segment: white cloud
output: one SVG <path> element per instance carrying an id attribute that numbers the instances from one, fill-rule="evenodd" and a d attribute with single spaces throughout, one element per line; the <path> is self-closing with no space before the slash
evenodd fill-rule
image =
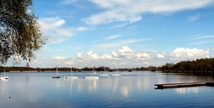
<path id="1" fill-rule="evenodd" d="M 62 38 L 49 38 L 48 41 L 52 43 L 61 43 L 65 40 Z"/>
<path id="2" fill-rule="evenodd" d="M 111 10 L 113 11 L 109 11 L 102 13 L 94 15 L 93 15 L 90 17 L 83 20 L 88 24 L 95 25 L 102 24 L 106 24 L 114 22 L 126 22 L 133 23 L 138 21 L 141 20 L 141 16 L 135 16 L 137 15 L 132 16 L 129 14 L 125 12 L 123 12 L 116 10 Z"/>
<path id="3" fill-rule="evenodd" d="M 58 61 L 62 60 L 65 60 L 67 58 L 63 56 L 56 56 L 52 58 L 54 59 L 52 60 L 60 60 Z"/>
<path id="4" fill-rule="evenodd" d="M 59 20 L 55 20 L 57 21 L 52 23 L 52 27 L 59 27 L 63 25 L 64 25 L 65 21 L 64 19 L 57 19 Z"/>
<path id="5" fill-rule="evenodd" d="M 188 59 L 193 58 L 191 59 L 200 58 L 204 58 L 209 57 L 209 51 L 208 50 L 193 48 L 194 49 L 184 48 L 177 48 L 171 53 L 172 57 Z"/>
<path id="6" fill-rule="evenodd" d="M 46 64 L 43 66 L 65 66 L 72 67 L 70 66 L 78 67 L 82 68 L 86 66 L 91 66 L 92 62 L 94 66 L 108 66 L 115 69 L 115 65 L 118 65 L 118 67 L 144 67 L 152 65 L 153 66 L 161 66 L 165 64 L 166 63 L 175 63 L 184 60 L 193 60 L 201 58 L 205 58 L 214 57 L 214 49 L 207 49 L 187 48 L 177 48 L 172 51 L 168 52 L 163 52 L 159 53 L 150 51 L 145 51 L 142 49 L 138 49 L 138 51 L 135 50 L 127 46 L 122 46 L 122 47 L 116 50 L 106 53 L 100 54 L 93 51 L 84 52 L 80 52 L 76 54 L 76 59 L 72 59 L 64 56 L 56 56 L 51 58 L 53 59 L 50 60 L 44 59 L 44 56 L 41 57 L 40 60 L 33 61 L 34 63 L 30 65 L 37 65 Z"/>
<path id="7" fill-rule="evenodd" d="M 214 38 L 214 35 L 209 35 L 207 36 L 199 36 L 193 38 L 195 39 L 205 39 Z"/>
<path id="8" fill-rule="evenodd" d="M 108 60 L 112 59 L 112 56 L 108 54 L 99 55 L 95 53 L 92 51 L 88 51 L 87 54 L 89 58 L 97 60 Z"/>
<path id="9" fill-rule="evenodd" d="M 117 50 L 121 53 L 132 53 L 133 52 L 132 49 L 131 49 L 127 46 L 123 46 L 122 49 Z"/>
<path id="10" fill-rule="evenodd" d="M 123 27 L 129 24 L 130 23 L 123 23 L 121 24 L 115 25 L 111 27 L 113 29 Z"/>
<path id="11" fill-rule="evenodd" d="M 41 25 L 41 29 L 43 33 L 43 35 L 48 37 L 48 40 L 52 43 L 58 43 L 63 42 L 66 37 L 69 37 L 74 36 L 74 31 L 73 29 L 68 27 L 64 27 L 65 22 L 66 22 L 65 20 L 58 17 L 53 17 L 55 18 L 42 18 L 38 20 L 39 24 Z"/>
<path id="12" fill-rule="evenodd" d="M 89 29 L 85 27 L 84 27 L 78 27 L 77 30 L 80 31 L 85 31 Z"/>
<path id="13" fill-rule="evenodd" d="M 77 2 L 79 0 L 63 0 L 62 4 L 67 5 L 69 5 Z"/>
<path id="14" fill-rule="evenodd" d="M 128 59 L 132 58 L 134 56 L 134 52 L 127 46 L 123 46 L 120 50 L 119 48 L 118 51 L 114 51 L 110 54 L 99 54 L 95 53 L 92 51 L 88 51 L 87 53 L 87 57 L 84 57 L 84 59 L 89 58 L 89 59 L 98 60 L 115 60 Z M 82 53 L 78 53 L 77 56 L 77 58 L 83 58 L 82 55 L 83 55 Z"/>
<path id="15" fill-rule="evenodd" d="M 115 47 L 122 46 L 134 43 L 146 41 L 151 39 L 129 39 L 127 40 L 123 40 L 114 42 L 108 43 L 99 44 L 95 46 L 96 48 L 105 49 L 111 48 Z"/>
<path id="16" fill-rule="evenodd" d="M 147 61 L 143 63 L 146 65 L 149 66 L 152 64 Z M 153 64 L 153 66 L 154 66 L 154 65 Z"/>
<path id="17" fill-rule="evenodd" d="M 88 51 L 87 54 L 90 58 L 95 59 L 99 59 L 100 58 L 97 54 L 92 51 Z"/>
<path id="18" fill-rule="evenodd" d="M 68 66 L 74 65 L 74 61 L 72 60 L 67 60 L 63 63 Z"/>
<path id="19" fill-rule="evenodd" d="M 211 43 L 213 42 L 207 41 L 201 41 L 199 42 L 194 42 L 189 44 L 192 45 L 201 45 Z"/>
<path id="20" fill-rule="evenodd" d="M 119 49 L 118 52 L 119 57 L 124 58 L 131 58 L 133 54 L 132 48 L 131 50 L 128 46 L 123 46 L 122 49 Z"/>
<path id="21" fill-rule="evenodd" d="M 214 43 L 212 41 L 213 39 L 211 38 L 214 38 L 214 35 L 207 35 L 205 36 L 195 36 L 191 38 L 196 42 L 193 42 L 188 44 L 191 45 L 201 45 L 205 44 Z M 196 40 L 197 40 L 198 41 L 196 41 Z"/>
<path id="22" fill-rule="evenodd" d="M 100 57 L 100 58 L 105 60 L 106 59 L 112 60 L 110 59 L 114 58 L 112 56 L 108 54 L 105 54 Z"/>
<path id="23" fill-rule="evenodd" d="M 194 15 L 187 17 L 188 21 L 193 22 L 197 20 L 201 17 L 198 13 L 197 15 Z"/>
<path id="24" fill-rule="evenodd" d="M 137 56 L 137 59 L 149 59 L 150 57 L 151 56 L 147 53 L 139 53 L 135 56 Z"/>
<path id="25" fill-rule="evenodd" d="M 112 55 L 114 58 L 118 58 L 120 56 L 114 51 L 113 50 Z"/>
<path id="26" fill-rule="evenodd" d="M 63 56 L 55 56 L 53 57 L 52 58 L 52 65 L 54 65 L 55 67 L 55 65 L 59 67 L 63 67 L 67 66 L 68 67 L 72 67 L 70 66 L 75 64 L 75 61 L 70 58 Z M 51 64 L 49 60 L 48 64 Z"/>
<path id="27" fill-rule="evenodd" d="M 84 59 L 84 55 L 80 52 L 78 53 L 77 54 L 77 58 L 80 59 Z"/>
<path id="28" fill-rule="evenodd" d="M 106 37 L 105 40 L 110 40 L 121 37 L 123 35 L 113 35 Z"/>
<path id="29" fill-rule="evenodd" d="M 213 4 L 214 1 L 212 0 L 202 0 L 204 1 L 198 0 L 157 0 L 159 1 L 155 0 L 90 0 L 90 1 L 106 11 L 92 15 L 84 20 L 87 23 L 92 25 L 105 24 L 115 22 L 123 22 L 133 23 L 138 21 L 142 19 L 143 14 L 148 13 L 162 14 L 163 13 L 171 13 L 179 11 L 186 10 L 201 8 L 207 6 L 211 4 Z"/>
<path id="30" fill-rule="evenodd" d="M 165 58 L 164 54 L 157 54 L 157 58 Z"/>

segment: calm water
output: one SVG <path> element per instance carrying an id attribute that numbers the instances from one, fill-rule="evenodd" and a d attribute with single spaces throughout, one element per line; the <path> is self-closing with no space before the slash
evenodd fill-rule
<path id="1" fill-rule="evenodd" d="M 54 79 L 50 78 L 56 74 L 49 71 L 49 73 L 6 73 L 10 78 L 6 81 L 0 80 L 0 108 L 87 108 L 122 107 L 122 108 L 126 107 L 130 108 L 137 107 L 137 108 L 142 107 L 152 108 L 156 107 L 171 108 L 189 108 L 214 107 L 214 87 L 205 87 L 207 86 L 183 88 L 169 89 L 159 90 L 154 88 L 154 83 L 168 83 L 181 82 L 204 81 L 213 81 L 214 79 L 211 77 L 199 76 L 176 74 L 171 74 L 151 72 L 121 72 L 122 76 L 118 77 L 101 77 L 97 80 L 87 80 L 83 79 L 83 76 L 90 75 L 91 73 L 84 72 L 78 73 L 73 73 L 73 75 L 79 76 L 79 79 L 74 80 Z M 60 76 L 70 75 L 70 73 L 59 73 Z"/>

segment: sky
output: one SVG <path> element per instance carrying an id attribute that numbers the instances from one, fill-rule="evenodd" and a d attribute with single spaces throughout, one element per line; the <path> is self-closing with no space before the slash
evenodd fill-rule
<path id="1" fill-rule="evenodd" d="M 42 33 L 48 39 L 45 45 L 39 51 L 35 53 L 36 57 L 33 61 L 29 63 L 31 67 L 75 67 L 79 68 L 95 66 L 107 66 L 113 68 L 128 68 L 154 66 L 161 66 L 167 63 L 176 63 L 185 60 L 193 60 L 201 58 L 205 58 L 214 57 L 214 0 L 33 0 L 35 14 L 38 18 L 38 23 L 40 24 Z M 27 61 L 22 61 L 20 65 L 25 65 Z"/>

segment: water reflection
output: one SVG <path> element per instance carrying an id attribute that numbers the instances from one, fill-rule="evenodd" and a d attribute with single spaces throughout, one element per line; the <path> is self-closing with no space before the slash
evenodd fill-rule
<path id="1" fill-rule="evenodd" d="M 200 77 L 189 75 L 175 74 L 171 74 L 148 72 L 133 72 L 129 73 L 124 72 L 122 76 L 118 77 L 112 77 L 108 78 L 104 77 L 101 77 L 97 80 L 86 80 L 82 78 L 86 73 L 72 73 L 80 78 L 74 80 L 52 79 L 51 77 L 53 73 L 10 73 L 10 79 L 6 81 L 0 80 L 0 99 L 1 97 L 0 106 L 2 108 L 10 108 L 14 107 L 18 108 L 22 108 L 27 106 L 33 108 L 46 108 L 69 107 L 67 108 L 76 107 L 118 107 L 136 105 L 135 107 L 140 107 L 148 105 L 159 105 L 164 103 L 166 104 L 172 98 L 176 101 L 176 97 L 179 95 L 198 94 L 206 92 L 202 94 L 209 94 L 211 91 L 205 91 L 213 88 L 204 89 L 204 87 L 178 88 L 174 89 L 160 90 L 154 90 L 154 83 L 167 83 L 199 81 L 206 81 L 208 80 L 213 81 L 213 77 Z M 68 75 L 71 73 L 63 73 L 62 76 Z M 212 100 L 214 99 L 212 93 L 210 99 Z"/>
<path id="2" fill-rule="evenodd" d="M 119 90 L 121 94 L 125 97 L 128 97 L 129 93 L 130 92 L 128 87 L 126 86 L 122 86 Z"/>
<path id="3" fill-rule="evenodd" d="M 76 80 L 78 91 L 79 92 L 84 91 L 82 90 L 87 90 L 89 94 L 90 93 L 96 93 L 96 91 L 100 91 L 101 89 L 105 94 L 105 91 L 108 91 L 110 93 L 114 93 L 119 94 L 124 97 L 128 97 L 130 93 L 134 93 L 136 91 L 145 91 L 149 90 L 149 88 L 153 87 L 153 83 L 152 79 L 147 76 L 134 76 L 136 78 L 132 78 L 133 76 L 122 76 L 124 77 L 119 77 L 107 79 L 105 78 L 101 78 L 98 80 L 86 80 L 80 79 Z"/>
<path id="4" fill-rule="evenodd" d="M 69 94 L 69 98 L 73 97 L 72 96 L 73 86 L 73 82 L 77 79 L 73 80 L 70 80 L 70 87 Z"/>
<path id="5" fill-rule="evenodd" d="M 88 84 L 88 91 L 91 93 L 96 91 L 97 89 L 97 80 L 87 80 L 88 82 L 87 86 Z"/>
<path id="6" fill-rule="evenodd" d="M 179 88 L 175 89 L 178 94 L 182 94 L 182 95 L 186 94 L 195 93 L 199 93 L 200 89 L 199 87 L 189 87 L 187 88 Z"/>
<path id="7" fill-rule="evenodd" d="M 193 82 L 206 82 L 213 81 L 213 77 L 209 76 L 198 76 L 189 74 L 175 73 L 157 73 L 156 78 L 157 76 L 157 83 L 178 83 Z"/>

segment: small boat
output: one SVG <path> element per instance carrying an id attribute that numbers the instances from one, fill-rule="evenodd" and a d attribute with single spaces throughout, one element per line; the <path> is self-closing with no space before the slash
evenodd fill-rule
<path id="1" fill-rule="evenodd" d="M 64 76 L 64 79 L 70 80 L 74 79 L 78 79 L 78 77 L 76 76 Z"/>
<path id="2" fill-rule="evenodd" d="M 58 68 L 56 68 L 56 76 L 54 76 L 51 78 L 58 79 L 62 77 L 58 76 Z"/>
<path id="3" fill-rule="evenodd" d="M 105 76 L 103 77 L 108 76 L 109 76 L 109 74 L 101 74 L 98 76 Z"/>
<path id="4" fill-rule="evenodd" d="M 99 76 L 108 77 L 110 75 L 108 74 L 107 73 L 105 66 L 104 69 L 104 73 L 99 75 Z"/>
<path id="5" fill-rule="evenodd" d="M 78 77 L 77 76 L 73 76 L 72 73 L 72 67 L 71 70 L 71 76 L 64 76 L 64 79 L 69 80 L 78 79 Z"/>
<path id="6" fill-rule="evenodd" d="M 53 76 L 52 78 L 53 78 L 57 79 L 62 77 L 58 76 Z"/>
<path id="7" fill-rule="evenodd" d="M 117 76 L 121 76 L 121 74 L 113 74 L 111 75 L 116 77 Z"/>
<path id="8" fill-rule="evenodd" d="M 118 73 L 120 72 L 119 71 L 117 65 L 116 66 L 116 73 L 110 75 L 116 77 L 118 77 L 122 75 Z"/>
<path id="9" fill-rule="evenodd" d="M 91 80 L 96 80 L 100 78 L 97 76 L 85 76 L 84 79 Z"/>
<path id="10" fill-rule="evenodd" d="M 91 80 L 96 80 L 100 78 L 97 76 L 96 77 L 96 73 L 94 67 L 92 67 L 93 75 L 89 76 L 85 76 L 84 79 Z"/>
<path id="11" fill-rule="evenodd" d="M 6 76 L 5 73 L 5 66 L 4 68 L 4 72 L 3 76 L 0 76 L 0 80 L 5 80 L 9 79 L 9 76 Z"/>
<path id="12" fill-rule="evenodd" d="M 8 76 L 2 76 L 4 77 L 0 77 L 0 80 L 5 80 L 9 78 Z"/>

